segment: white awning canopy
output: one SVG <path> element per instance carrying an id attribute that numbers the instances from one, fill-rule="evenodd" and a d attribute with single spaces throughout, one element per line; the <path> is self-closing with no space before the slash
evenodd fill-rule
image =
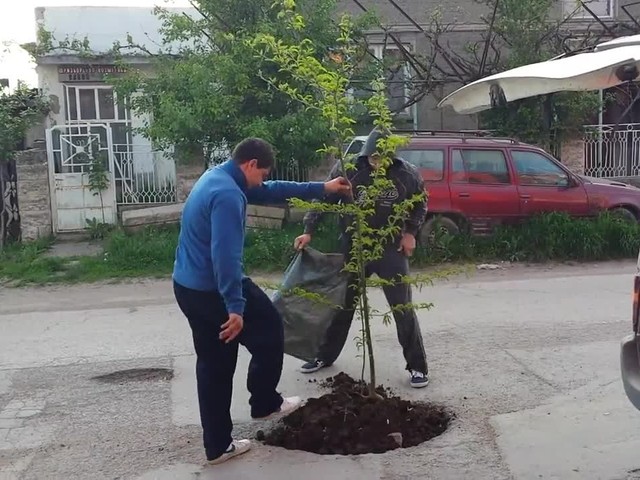
<path id="1" fill-rule="evenodd" d="M 601 51 L 624 46 L 635 45 L 640 45 L 640 35 L 631 35 L 633 36 L 628 36 L 617 38 L 613 40 L 599 44 L 593 49 L 596 51 Z"/>
<path id="2" fill-rule="evenodd" d="M 457 113 L 472 114 L 491 108 L 492 104 L 490 89 L 501 91 L 507 102 L 535 96 L 564 91 L 591 91 L 609 88 L 631 80 L 640 79 L 640 35 L 619 38 L 599 45 L 592 52 L 579 54 L 520 67 L 487 77 L 469 84 L 455 91 L 440 102 L 439 107 L 451 106 Z"/>

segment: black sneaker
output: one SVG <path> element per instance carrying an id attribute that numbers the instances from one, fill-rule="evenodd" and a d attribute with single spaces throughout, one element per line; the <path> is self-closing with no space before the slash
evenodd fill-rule
<path id="1" fill-rule="evenodd" d="M 412 388 L 424 388 L 429 384 L 429 380 L 428 375 L 421 372 L 416 371 L 412 370 L 411 373 L 411 378 L 410 383 Z"/>
<path id="2" fill-rule="evenodd" d="M 303 373 L 312 373 L 317 371 L 328 366 L 322 360 L 316 359 L 314 360 L 306 363 L 301 367 L 300 371 Z"/>

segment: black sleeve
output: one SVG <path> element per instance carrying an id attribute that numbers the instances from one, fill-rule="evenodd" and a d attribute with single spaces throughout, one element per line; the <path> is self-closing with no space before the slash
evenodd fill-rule
<path id="1" fill-rule="evenodd" d="M 425 220 L 427 212 L 427 204 L 428 204 L 424 181 L 418 170 L 412 165 L 407 165 L 407 174 L 411 177 L 407 183 L 411 187 L 408 192 L 408 198 L 412 197 L 416 194 L 422 194 L 423 198 L 415 204 L 410 211 L 404 227 L 405 232 L 416 236 Z"/>

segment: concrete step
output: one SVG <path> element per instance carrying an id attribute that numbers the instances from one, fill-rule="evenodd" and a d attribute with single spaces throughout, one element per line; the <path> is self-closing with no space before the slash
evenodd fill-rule
<path id="1" fill-rule="evenodd" d="M 123 228 L 128 231 L 135 231 L 146 227 L 176 224 L 180 222 L 184 203 L 165 205 L 135 209 L 130 209 L 121 212 L 121 220 Z M 300 221 L 305 212 L 299 210 L 273 206 L 263 206 L 249 205 L 247 208 L 247 226 L 252 227 L 261 228 L 280 229 L 285 222 L 296 221 Z"/>
<path id="2" fill-rule="evenodd" d="M 157 226 L 175 224 L 180 222 L 182 212 L 184 205 L 182 202 L 176 204 L 164 205 L 160 206 L 126 210 L 122 212 L 121 217 L 122 226 L 125 230 L 132 231 L 138 230 L 150 226 Z"/>

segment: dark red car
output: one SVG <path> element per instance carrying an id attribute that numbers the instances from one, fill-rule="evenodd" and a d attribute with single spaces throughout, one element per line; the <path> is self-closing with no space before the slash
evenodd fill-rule
<path id="1" fill-rule="evenodd" d="M 410 144 L 399 150 L 398 155 L 414 165 L 421 171 L 429 197 L 429 214 L 421 235 L 424 240 L 433 231 L 437 218 L 439 226 L 454 234 L 464 229 L 473 234 L 488 234 L 498 225 L 518 223 L 535 214 L 547 212 L 565 212 L 576 217 L 594 216 L 604 210 L 617 211 L 629 220 L 638 221 L 640 217 L 640 189 L 624 183 L 576 175 L 542 149 L 515 140 L 433 132 L 412 133 Z"/>

